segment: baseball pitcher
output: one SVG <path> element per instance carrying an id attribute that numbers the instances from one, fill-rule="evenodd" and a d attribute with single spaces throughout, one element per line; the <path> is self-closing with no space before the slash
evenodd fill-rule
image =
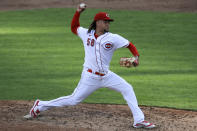
<path id="1" fill-rule="evenodd" d="M 119 35 L 109 32 L 110 23 L 114 21 L 114 20 L 110 18 L 109 14 L 102 12 L 97 13 L 94 18 L 88 29 L 84 28 L 80 25 L 79 18 L 81 14 L 86 8 L 86 4 L 82 4 L 78 6 L 71 23 L 71 29 L 74 34 L 81 38 L 85 51 L 85 60 L 83 65 L 83 69 L 80 80 L 77 86 L 72 94 L 68 96 L 64 96 L 53 100 L 47 101 L 36 100 L 33 106 L 28 115 L 24 116 L 26 118 L 33 118 L 37 117 L 41 112 L 49 109 L 53 107 L 59 107 L 75 105 L 79 104 L 81 102 L 92 93 L 98 89 L 105 87 L 116 91 L 121 93 L 126 101 L 133 115 L 134 121 L 133 126 L 136 128 L 154 128 L 155 126 L 154 124 L 150 123 L 144 119 L 144 114 L 138 106 L 137 100 L 132 86 L 122 78 L 116 74 L 109 70 L 109 65 L 113 55 L 114 51 L 120 48 L 128 48 L 134 57 L 130 58 L 121 58 L 120 63 L 121 66 L 130 67 L 134 66 L 135 67 L 139 65 L 139 54 L 135 46 L 130 42 L 126 39 Z"/>

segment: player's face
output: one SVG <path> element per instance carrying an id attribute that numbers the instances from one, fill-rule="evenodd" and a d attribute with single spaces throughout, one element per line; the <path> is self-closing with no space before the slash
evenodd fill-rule
<path id="1" fill-rule="evenodd" d="M 98 21 L 97 22 L 97 27 L 99 30 L 103 30 L 104 32 L 107 31 L 108 33 L 109 29 L 110 21 L 100 20 Z"/>

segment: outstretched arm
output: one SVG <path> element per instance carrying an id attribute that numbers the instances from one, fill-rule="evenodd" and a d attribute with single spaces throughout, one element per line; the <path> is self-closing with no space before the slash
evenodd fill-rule
<path id="1" fill-rule="evenodd" d="M 86 6 L 85 4 L 85 6 L 81 6 L 81 5 L 82 4 L 78 5 L 77 9 L 73 17 L 71 24 L 71 31 L 75 34 L 77 35 L 77 29 L 80 25 L 79 21 L 80 13 L 81 13 L 85 10 Z"/>

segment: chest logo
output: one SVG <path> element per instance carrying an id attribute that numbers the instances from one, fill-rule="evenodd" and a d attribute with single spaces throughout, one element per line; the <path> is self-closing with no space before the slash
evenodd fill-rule
<path id="1" fill-rule="evenodd" d="M 107 42 L 103 44 L 104 49 L 107 50 L 111 50 L 113 48 L 113 44 L 108 42 Z"/>

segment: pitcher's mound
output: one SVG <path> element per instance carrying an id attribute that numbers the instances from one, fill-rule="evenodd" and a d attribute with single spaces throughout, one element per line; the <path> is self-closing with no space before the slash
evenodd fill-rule
<path id="1" fill-rule="evenodd" d="M 24 119 L 23 116 L 27 114 L 33 105 L 33 101 L 0 101 L 0 127 L 1 131 L 62 131 L 92 131 L 90 130 L 99 131 L 131 131 L 135 130 L 139 131 L 142 129 L 134 129 L 132 126 L 133 120 L 132 115 L 128 106 L 126 105 L 118 105 L 96 104 L 80 104 L 76 106 L 65 107 L 59 108 L 54 108 L 50 110 L 41 113 L 41 116 L 35 119 L 29 120 Z M 152 130 L 165 131 L 192 131 L 197 130 L 197 112 L 193 111 L 178 110 L 165 108 L 147 107 L 142 106 L 141 108 L 145 114 L 146 120 L 150 121 L 157 125 L 157 128 Z"/>

